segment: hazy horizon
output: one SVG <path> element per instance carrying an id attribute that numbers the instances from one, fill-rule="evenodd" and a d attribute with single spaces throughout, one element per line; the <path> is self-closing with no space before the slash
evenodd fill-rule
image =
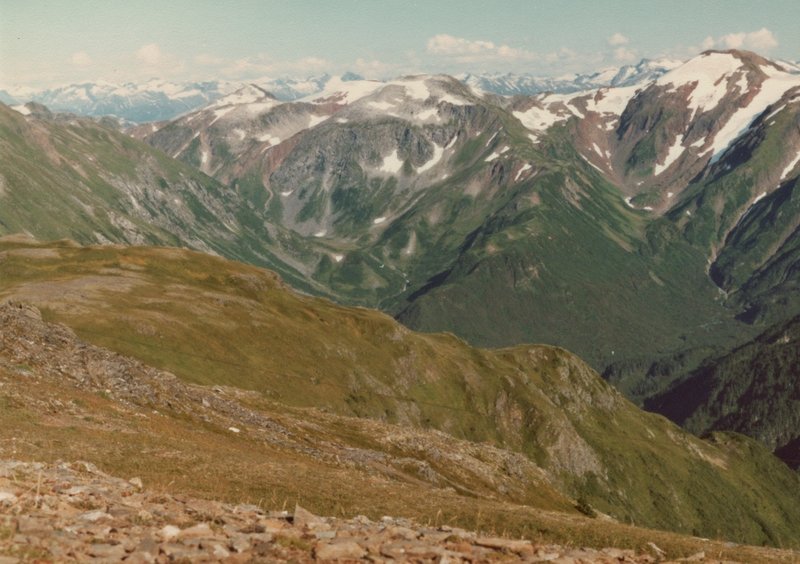
<path id="1" fill-rule="evenodd" d="M 611 3 L 504 0 L 488 4 L 476 1 L 416 2 L 345 0 L 336 3 L 239 1 L 222 3 L 183 0 L 162 4 L 149 0 L 136 2 L 56 1 L 25 2 L 0 0 L 0 87 L 44 88 L 79 82 L 138 82 L 153 79 L 175 82 L 194 80 L 249 80 L 265 77 L 303 77 L 351 71 L 372 79 L 419 73 L 510 72 L 556 76 L 597 70 L 662 57 L 684 60 L 706 49 L 748 49 L 775 59 L 800 60 L 800 36 L 794 29 L 800 18 L 800 4 L 790 1 L 752 2 L 645 2 L 628 0 Z"/>

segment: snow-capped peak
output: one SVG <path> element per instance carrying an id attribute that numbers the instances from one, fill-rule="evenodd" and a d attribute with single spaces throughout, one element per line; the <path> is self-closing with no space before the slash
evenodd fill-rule
<path id="1" fill-rule="evenodd" d="M 344 80 L 340 77 L 336 76 L 330 78 L 325 85 L 322 91 L 310 95 L 300 99 L 300 101 L 321 104 L 333 102 L 342 105 L 351 104 L 360 99 L 373 93 L 385 85 L 383 82 L 367 80 Z"/>
<path id="2" fill-rule="evenodd" d="M 279 103 L 273 95 L 258 87 L 252 84 L 249 84 L 227 95 L 220 98 L 209 106 L 213 108 L 218 108 L 228 106 L 243 105 L 256 103 L 271 102 Z"/>
<path id="3" fill-rule="evenodd" d="M 689 108 L 696 111 L 713 109 L 728 94 L 728 79 L 736 75 L 737 79 L 746 79 L 746 73 L 741 59 L 731 52 L 707 52 L 668 72 L 656 80 L 656 84 L 669 86 L 671 90 L 677 90 L 685 86 L 695 84 L 688 99 Z"/>

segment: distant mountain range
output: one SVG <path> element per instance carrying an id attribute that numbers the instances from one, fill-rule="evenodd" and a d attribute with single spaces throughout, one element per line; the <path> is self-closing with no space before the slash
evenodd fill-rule
<path id="1" fill-rule="evenodd" d="M 615 67 L 592 73 L 569 75 L 558 77 L 545 77 L 513 73 L 480 75 L 470 74 L 460 75 L 458 78 L 478 92 L 487 92 L 506 96 L 515 95 L 534 95 L 546 92 L 564 94 L 597 89 L 603 87 L 618 87 L 629 86 L 653 80 L 681 64 L 678 60 L 663 59 L 653 60 L 644 59 L 637 64 Z"/>
<path id="2" fill-rule="evenodd" d="M 221 81 L 188 82 L 180 83 L 156 80 L 146 82 L 117 84 L 102 82 L 73 84 L 49 89 L 12 88 L 0 89 L 0 102 L 10 105 L 20 105 L 33 100 L 55 111 L 68 112 L 86 116 L 113 116 L 135 123 L 168 120 L 201 107 L 242 87 L 243 82 Z M 665 59 L 643 60 L 637 64 L 610 68 L 598 72 L 551 77 L 528 74 L 464 74 L 456 77 L 478 93 L 530 96 L 546 92 L 563 94 L 609 87 L 629 86 L 653 80 L 679 65 L 680 61 Z M 331 80 L 351 81 L 363 79 L 354 73 L 346 73 L 339 78 L 326 74 L 304 79 L 285 79 L 265 78 L 247 81 L 269 92 L 279 100 L 292 101 L 322 91 Z M 793 72 L 800 72 L 800 67 L 793 63 L 781 63 Z"/>
<path id="3" fill-rule="evenodd" d="M 35 104 L 0 109 L 5 144 L 0 145 L 0 230 L 5 233 L 24 231 L 41 238 L 69 237 L 83 243 L 111 242 L 183 245 L 272 268 L 297 288 L 345 303 L 380 308 L 416 330 L 449 331 L 481 346 L 505 346 L 525 342 L 547 342 L 576 352 L 632 399 L 676 413 L 670 389 L 707 384 L 707 362 L 735 363 L 744 356 L 730 354 L 747 343 L 761 348 L 759 337 L 800 314 L 800 79 L 797 68 L 742 51 L 711 51 L 670 69 L 665 61 L 594 75 L 619 85 L 533 95 L 487 96 L 463 80 L 441 75 L 372 82 L 355 76 L 329 77 L 296 100 L 282 100 L 261 83 L 247 84 L 179 117 L 120 130 L 115 123 L 51 114 Z M 761 420 L 736 425 L 779 449 L 800 436 L 793 419 Z M 683 415 L 685 422 L 716 429 L 732 418 L 716 413 L 731 403 L 708 389 L 709 404 Z M 800 407 L 777 376 L 769 393 L 779 394 L 782 413 Z M 715 372 L 713 390 L 726 385 Z"/>
<path id="4" fill-rule="evenodd" d="M 158 80 L 154 80 L 144 83 L 111 84 L 106 82 L 74 84 L 45 90 L 20 89 L 16 90 L 0 90 L 0 102 L 10 105 L 19 105 L 31 101 L 39 103 L 54 111 L 67 112 L 93 117 L 114 116 L 129 122 L 140 123 L 170 119 L 203 106 L 241 87 L 243 83 L 222 81 L 176 83 Z M 320 90 L 329 79 L 327 75 L 305 80 L 283 79 L 265 79 L 258 82 L 283 100 L 291 100 Z"/>

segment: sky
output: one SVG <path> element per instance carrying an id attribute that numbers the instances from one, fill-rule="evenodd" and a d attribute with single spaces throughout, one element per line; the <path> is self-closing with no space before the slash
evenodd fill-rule
<path id="1" fill-rule="evenodd" d="M 706 49 L 745 48 L 775 59 L 800 61 L 800 1 L 796 0 L 557 0 L 279 0 L 0 0 L 0 87 L 17 86 L 39 88 L 91 81 L 123 82 L 156 79 L 171 81 L 200 80 L 250 80 L 263 77 L 303 77 L 352 71 L 371 79 L 418 73 L 510 72 L 557 76 L 638 62 L 643 58 L 686 59 Z"/>

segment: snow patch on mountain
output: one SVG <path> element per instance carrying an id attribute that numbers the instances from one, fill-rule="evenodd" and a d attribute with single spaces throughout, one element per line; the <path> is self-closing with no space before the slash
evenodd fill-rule
<path id="1" fill-rule="evenodd" d="M 251 104 L 262 100 L 265 96 L 264 92 L 254 87 L 250 86 L 251 87 L 245 87 L 223 97 L 211 104 L 210 107 L 221 107 L 235 105 Z"/>
<path id="2" fill-rule="evenodd" d="M 688 98 L 688 107 L 696 112 L 703 110 L 708 111 L 716 107 L 728 92 L 728 85 L 727 78 L 738 72 L 742 72 L 742 60 L 730 53 L 722 53 L 710 52 L 689 60 L 678 68 L 672 70 L 656 80 L 656 84 L 672 87 L 667 91 L 675 91 L 687 85 L 695 84 Z"/>
<path id="3" fill-rule="evenodd" d="M 595 169 L 601 173 L 604 173 L 604 171 L 598 167 L 598 166 L 593 163 L 585 156 L 581 154 L 580 153 L 581 158 L 588 164 Z"/>
<path id="4" fill-rule="evenodd" d="M 540 107 L 534 106 L 525 111 L 514 111 L 513 114 L 526 128 L 535 134 L 541 133 L 545 131 L 555 124 L 566 120 L 573 115 L 570 111 L 551 109 L 551 103 L 546 106 Z"/>
<path id="5" fill-rule="evenodd" d="M 610 88 L 601 89 L 587 101 L 587 110 L 595 113 L 604 114 L 612 114 L 616 116 L 621 116 L 630 101 L 642 87 L 637 86 L 630 87 Z"/>
<path id="6" fill-rule="evenodd" d="M 607 118 L 619 118 L 632 98 L 641 90 L 641 86 L 631 86 L 616 88 L 602 88 L 596 91 L 567 94 L 547 94 L 539 96 L 536 100 L 537 104 L 524 111 L 514 111 L 513 113 L 527 129 L 538 135 L 558 123 L 566 120 L 573 116 L 586 120 L 586 113 L 594 113 L 602 115 Z M 613 130 L 616 119 L 605 124 L 605 130 Z M 585 110 L 580 109 L 583 104 Z M 601 151 L 599 155 L 604 156 Z"/>
<path id="7" fill-rule="evenodd" d="M 311 115 L 309 121 L 309 123 L 308 128 L 312 128 L 321 123 L 329 119 L 330 116 Z"/>
<path id="8" fill-rule="evenodd" d="M 392 82 L 388 84 L 397 84 L 403 86 L 407 95 L 411 98 L 424 101 L 431 97 L 431 92 L 424 78 L 417 79 L 406 79 Z"/>
<path id="9" fill-rule="evenodd" d="M 370 101 L 368 105 L 372 107 L 381 111 L 385 111 L 390 109 L 394 109 L 396 105 L 394 103 L 386 101 Z"/>
<path id="10" fill-rule="evenodd" d="M 208 125 L 211 125 L 221 118 L 225 116 L 235 108 L 234 106 L 229 106 L 214 110 L 215 119 Z"/>
<path id="11" fill-rule="evenodd" d="M 427 161 L 424 165 L 420 166 L 417 170 L 418 173 L 422 173 L 427 171 L 434 167 L 442 159 L 444 152 L 444 147 L 440 146 L 433 142 L 433 151 L 434 153 L 430 160 Z"/>
<path id="12" fill-rule="evenodd" d="M 382 172 L 392 174 L 397 174 L 402 169 L 404 162 L 402 159 L 400 159 L 399 153 L 396 149 L 395 151 L 383 159 L 383 161 L 379 169 Z"/>
<path id="13" fill-rule="evenodd" d="M 266 133 L 259 135 L 256 139 L 261 142 L 268 142 L 272 146 L 276 145 L 281 143 L 281 138 L 275 136 L 270 133 Z"/>
<path id="14" fill-rule="evenodd" d="M 526 163 L 519 169 L 515 177 L 514 182 L 518 182 L 523 173 L 527 171 L 528 170 L 532 169 L 532 165 L 528 163 Z"/>
<path id="15" fill-rule="evenodd" d="M 346 81 L 342 80 L 341 77 L 332 77 L 325 85 L 324 89 L 320 92 L 312 94 L 299 100 L 316 104 L 324 104 L 333 102 L 345 105 L 353 103 L 360 99 L 370 95 L 386 85 L 383 82 L 362 80 Z"/>
<path id="16" fill-rule="evenodd" d="M 787 178 L 792 171 L 800 161 L 800 152 L 789 164 L 783 171 L 780 177 L 781 182 L 782 181 Z"/>
<path id="17" fill-rule="evenodd" d="M 761 67 L 769 75 L 760 86 L 759 91 L 747 105 L 739 109 L 727 122 L 714 138 L 713 143 L 713 160 L 717 160 L 732 143 L 751 126 L 755 119 L 765 111 L 770 106 L 778 102 L 789 89 L 800 86 L 800 75 L 785 73 L 771 67 Z"/>
<path id="18" fill-rule="evenodd" d="M 438 108 L 428 108 L 416 113 L 414 117 L 419 121 L 423 121 L 423 122 L 431 120 L 433 118 L 438 118 Z"/>
<path id="19" fill-rule="evenodd" d="M 654 174 L 659 175 L 671 166 L 684 152 L 683 141 L 683 136 L 676 136 L 675 140 L 668 150 L 663 163 L 656 163 L 654 167 Z"/>
<path id="20" fill-rule="evenodd" d="M 11 109 L 23 115 L 30 115 L 31 111 L 30 110 L 27 106 L 23 105 L 14 105 L 16 106 L 11 106 Z"/>

